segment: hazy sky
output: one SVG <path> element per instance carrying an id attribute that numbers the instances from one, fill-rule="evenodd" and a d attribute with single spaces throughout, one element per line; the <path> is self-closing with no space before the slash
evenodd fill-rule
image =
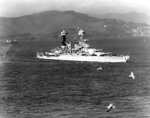
<path id="1" fill-rule="evenodd" d="M 59 10 L 63 11 L 68 10 L 74 10 L 78 12 L 89 13 L 101 14 L 110 13 L 115 13 L 113 12 L 121 13 L 133 11 L 141 12 L 146 14 L 150 16 L 150 0 L 0 0 L 0 16 L 19 16 L 33 13 L 38 12 L 49 10 Z"/>

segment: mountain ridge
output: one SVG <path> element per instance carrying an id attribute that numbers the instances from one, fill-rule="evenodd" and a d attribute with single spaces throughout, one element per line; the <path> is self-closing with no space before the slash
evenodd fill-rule
<path id="1" fill-rule="evenodd" d="M 112 36 L 110 35 L 116 36 L 135 35 L 140 35 L 136 33 L 138 32 L 139 34 L 139 28 L 142 28 L 149 27 L 149 25 L 143 24 L 133 23 L 129 23 L 122 20 L 114 19 L 111 18 L 103 19 L 98 18 L 90 16 L 87 14 L 85 14 L 73 11 L 61 11 L 54 10 L 50 11 L 47 11 L 28 15 L 24 16 L 9 18 L 3 18 L 5 17 L 0 18 L 0 36 L 4 36 L 20 34 L 26 34 L 28 33 L 34 35 L 49 35 L 51 34 L 58 35 L 60 31 L 64 28 L 66 28 L 70 33 L 71 31 L 71 35 L 76 35 L 77 33 L 77 27 L 79 27 L 83 29 L 87 32 L 87 34 L 95 35 L 108 36 Z"/>
<path id="2" fill-rule="evenodd" d="M 64 12 L 60 11 L 48 11 L 46 12 L 42 12 L 29 15 L 19 17 L 9 18 L 0 18 L 0 26 L 1 32 L 6 32 L 3 34 L 7 35 L 7 33 L 9 34 L 11 29 L 13 28 L 12 33 L 19 32 L 23 33 L 24 32 L 29 32 L 34 34 L 35 33 L 50 33 L 55 31 L 56 30 L 64 28 L 81 27 L 86 29 L 90 29 L 93 27 L 89 25 L 91 24 L 91 23 L 100 21 L 99 19 L 92 17 L 89 16 L 85 14 L 73 12 L 74 11 L 68 11 Z M 5 28 L 7 31 L 3 31 Z M 7 30 L 9 27 L 10 29 L 10 30 Z"/>

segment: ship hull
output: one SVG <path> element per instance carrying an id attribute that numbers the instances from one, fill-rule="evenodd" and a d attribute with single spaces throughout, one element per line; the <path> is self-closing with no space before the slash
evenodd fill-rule
<path id="1" fill-rule="evenodd" d="M 125 56 L 87 56 L 73 55 L 66 55 L 52 56 L 48 56 L 42 55 L 42 56 L 38 54 L 37 53 L 37 58 L 39 59 L 54 60 L 59 60 L 74 61 L 79 61 L 94 62 L 108 62 L 112 63 L 123 62 L 127 62 L 127 60 L 128 60 L 130 56 L 129 55 Z"/>

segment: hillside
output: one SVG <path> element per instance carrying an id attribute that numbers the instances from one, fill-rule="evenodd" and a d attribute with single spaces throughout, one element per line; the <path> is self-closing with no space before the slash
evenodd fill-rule
<path id="1" fill-rule="evenodd" d="M 75 29 L 78 27 L 80 27 L 88 31 L 98 32 L 102 32 L 103 30 L 103 22 L 96 18 L 88 16 L 89 15 L 73 12 L 75 11 L 68 11 L 64 12 L 58 11 L 48 11 L 46 12 L 38 13 L 30 15 L 14 18 L 0 18 L 0 30 L 1 34 L 0 35 L 8 35 L 18 33 L 16 32 L 22 33 L 29 32 L 27 33 L 38 34 L 47 34 L 59 31 L 60 30 L 63 28 L 70 29 L 74 28 Z M 95 29 L 95 25 L 96 23 L 96 27 Z M 98 23 L 100 24 L 97 24 Z"/>
<path id="2" fill-rule="evenodd" d="M 76 12 L 72 11 L 64 11 L 66 12 L 58 11 L 47 11 L 45 12 L 37 13 L 20 17 L 10 18 L 0 18 L 0 37 L 5 36 L 14 37 L 20 36 L 18 37 L 23 38 L 34 39 L 31 37 L 48 37 L 46 38 L 53 37 L 58 37 L 58 35 L 63 28 L 67 29 L 69 33 L 69 35 L 67 36 L 73 37 L 77 35 L 77 27 L 79 27 L 83 28 L 86 32 L 87 36 L 91 36 L 98 35 L 103 37 L 116 36 L 127 36 L 146 35 L 144 34 L 149 35 L 150 33 L 150 29 L 149 31 L 150 26 L 145 24 L 139 23 L 126 22 L 122 20 L 110 19 L 101 19 L 93 17 L 91 17 L 86 14 Z"/>
<path id="3" fill-rule="evenodd" d="M 131 12 L 127 13 L 121 13 L 123 14 L 119 13 L 110 13 L 102 15 L 95 14 L 91 14 L 89 15 L 95 17 L 100 18 L 113 18 L 123 20 L 127 22 L 142 23 L 150 24 L 150 16 L 147 15 L 142 13 L 134 12 Z"/>

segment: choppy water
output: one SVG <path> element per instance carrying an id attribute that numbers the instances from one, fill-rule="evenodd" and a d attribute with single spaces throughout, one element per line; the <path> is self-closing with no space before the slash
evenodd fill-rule
<path id="1" fill-rule="evenodd" d="M 122 53 L 127 54 L 130 50 L 131 58 L 128 63 L 96 63 L 80 62 L 58 61 L 42 61 L 35 58 L 35 51 L 40 48 L 43 48 L 44 50 L 51 49 L 55 47 L 60 44 L 53 41 L 22 41 L 17 44 L 13 45 L 11 50 L 7 54 L 7 56 L 12 57 L 11 61 L 0 68 L 1 77 L 0 82 L 0 114 L 2 118 L 149 118 L 150 116 L 150 40 L 145 40 L 145 38 L 141 38 L 137 39 L 128 39 L 106 40 L 98 40 L 90 42 L 91 46 L 98 48 L 102 48 L 107 51 L 121 54 Z M 112 103 L 117 107 L 108 113 L 106 107 L 111 103 Z M 129 75 L 132 70 L 137 78 L 134 80 L 130 78 L 129 79 Z M 102 67 L 102 70 L 97 70 L 98 67 Z"/>

